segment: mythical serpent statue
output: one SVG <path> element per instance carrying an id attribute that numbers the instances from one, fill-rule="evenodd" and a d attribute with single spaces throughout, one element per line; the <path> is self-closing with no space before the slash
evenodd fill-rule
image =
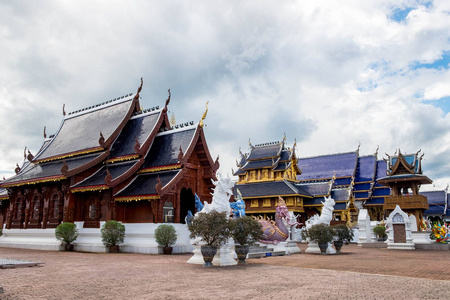
<path id="1" fill-rule="evenodd" d="M 317 214 L 309 218 L 306 222 L 306 229 L 310 229 L 312 225 L 320 224 L 323 223 L 329 225 L 332 220 L 332 216 L 334 208 L 335 203 L 334 199 L 329 196 L 324 198 L 325 201 L 322 202 L 323 206 L 320 217 L 318 214 Z"/>
<path id="2" fill-rule="evenodd" d="M 215 187 L 213 190 L 214 191 L 211 204 L 210 204 L 205 201 L 203 208 L 201 211 L 203 213 L 209 213 L 213 210 L 220 212 L 226 212 L 226 215 L 229 216 L 231 211 L 229 199 L 232 194 L 232 189 L 234 185 L 229 176 L 225 177 L 227 178 L 222 177 L 220 173 L 217 173 L 216 176 L 218 180 L 217 181 L 211 180 Z"/>
<path id="3" fill-rule="evenodd" d="M 291 223 L 291 217 L 287 208 L 285 201 L 280 197 L 278 197 L 278 201 L 276 205 L 275 221 L 268 219 L 263 219 L 261 216 L 258 220 L 263 227 L 264 239 L 259 242 L 266 243 L 277 244 L 280 242 L 285 242 L 289 235 L 289 231 L 284 224 L 283 219 L 290 226 L 298 225 L 301 223 L 295 222 Z"/>

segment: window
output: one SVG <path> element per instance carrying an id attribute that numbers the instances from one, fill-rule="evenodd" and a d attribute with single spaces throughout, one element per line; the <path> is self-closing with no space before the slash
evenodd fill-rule
<path id="1" fill-rule="evenodd" d="M 163 211 L 164 223 L 173 223 L 174 221 L 174 209 L 172 203 L 168 202 L 165 202 L 164 204 Z"/>
<path id="2" fill-rule="evenodd" d="M 96 218 L 96 205 L 93 203 L 92 202 L 89 206 L 89 212 L 88 214 L 89 218 L 94 219 Z"/>
<path id="3" fill-rule="evenodd" d="M 58 218 L 59 216 L 60 206 L 59 208 L 60 203 L 58 194 L 54 194 L 52 201 L 53 209 L 53 218 Z"/>

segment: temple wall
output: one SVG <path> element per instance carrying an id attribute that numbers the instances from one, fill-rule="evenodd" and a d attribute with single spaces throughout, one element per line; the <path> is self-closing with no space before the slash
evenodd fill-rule
<path id="1" fill-rule="evenodd" d="M 0 238 L 0 247 L 20 248 L 46 250 L 58 250 L 60 243 L 55 237 L 55 229 L 4 229 L 3 234 Z M 131 253 L 158 254 L 160 250 L 155 240 L 154 233 L 155 229 L 162 224 L 146 223 L 138 223 L 132 224 L 128 223 L 124 223 L 126 230 L 124 243 L 120 246 L 121 252 Z M 106 252 L 106 248 L 103 244 L 101 238 L 100 228 L 83 228 L 83 222 L 75 222 L 79 231 L 79 235 L 77 239 L 74 243 L 75 247 L 75 251 L 98 252 Z M 173 247 L 173 253 L 190 253 L 194 248 L 190 245 L 189 232 L 185 224 L 171 224 L 176 230 L 178 237 L 176 244 Z M 105 222 L 101 222 L 101 227 L 104 223 Z"/>

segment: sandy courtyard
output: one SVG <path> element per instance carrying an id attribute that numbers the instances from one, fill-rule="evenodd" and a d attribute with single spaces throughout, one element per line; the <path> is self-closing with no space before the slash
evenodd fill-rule
<path id="1" fill-rule="evenodd" d="M 191 255 L 187 254 L 166 256 L 160 255 L 125 254 L 104 254 L 45 251 L 0 248 L 0 258 L 16 259 L 43 262 L 43 266 L 7 269 L 0 269 L 0 285 L 4 291 L 0 299 L 282 299 L 448 299 L 450 291 L 450 251 L 396 251 L 384 249 L 361 248 L 353 245 L 343 247 L 343 254 L 330 256 L 304 254 L 248 260 L 248 264 L 238 266 L 205 268 L 199 265 L 186 264 Z M 304 250 L 306 245 L 301 244 L 300 248 Z"/>

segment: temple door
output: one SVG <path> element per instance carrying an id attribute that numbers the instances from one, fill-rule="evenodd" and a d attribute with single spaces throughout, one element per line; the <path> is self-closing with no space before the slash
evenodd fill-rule
<path id="1" fill-rule="evenodd" d="M 185 218 L 187 215 L 188 210 L 190 210 L 194 215 L 195 211 L 195 197 L 191 189 L 182 188 L 180 194 L 180 223 L 186 224 L 185 223 Z"/>

